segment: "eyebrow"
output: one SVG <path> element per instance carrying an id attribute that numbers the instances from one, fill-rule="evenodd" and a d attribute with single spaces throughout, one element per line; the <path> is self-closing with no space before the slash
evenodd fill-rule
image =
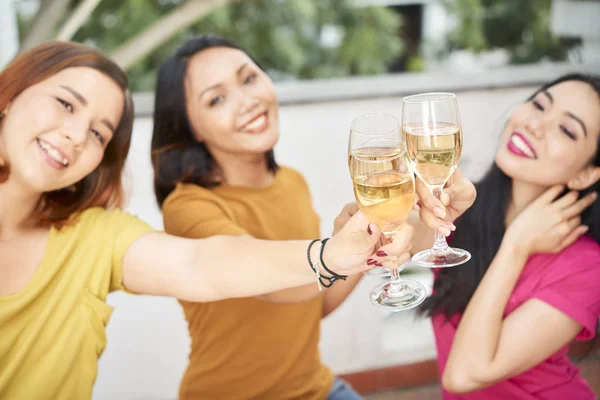
<path id="1" fill-rule="evenodd" d="M 547 90 L 543 90 L 542 93 L 546 95 L 551 103 L 555 102 L 554 101 L 553 97 Z"/>
<path id="2" fill-rule="evenodd" d="M 75 90 L 67 86 L 61 85 L 59 86 L 72 94 L 84 107 L 88 107 L 88 101 L 79 93 Z M 106 119 L 102 119 L 101 122 L 106 126 L 114 133 L 116 130 L 114 126 L 111 122 Z"/>
<path id="3" fill-rule="evenodd" d="M 78 92 L 71 88 L 70 87 L 61 85 L 60 87 L 66 90 L 72 94 L 77 100 L 85 106 L 89 105 L 88 104 L 87 100 L 80 94 Z"/>
<path id="4" fill-rule="evenodd" d="M 585 136 L 587 136 L 587 130 L 585 125 L 583 121 L 575 115 L 569 112 L 566 112 L 567 117 L 568 116 L 580 124 L 583 130 Z"/>
<path id="5" fill-rule="evenodd" d="M 207 92 L 220 86 L 222 86 L 222 83 L 218 83 L 207 88 L 200 94 L 199 98 L 202 98 L 206 92 Z M 239 76 L 245 67 L 249 65 L 249 64 L 250 63 L 246 62 L 240 66 L 236 72 L 236 75 Z"/>

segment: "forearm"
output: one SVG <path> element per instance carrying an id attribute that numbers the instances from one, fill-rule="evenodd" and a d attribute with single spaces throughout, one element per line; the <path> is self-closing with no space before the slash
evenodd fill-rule
<path id="1" fill-rule="evenodd" d="M 344 281 L 338 281 L 324 293 L 323 304 L 323 318 L 327 316 L 337 309 L 338 306 L 341 305 L 360 281 L 364 275 L 362 273 L 350 276 Z"/>
<path id="2" fill-rule="evenodd" d="M 311 283 L 316 287 L 315 276 L 307 261 L 306 253 L 309 241 L 269 241 L 256 239 L 249 236 L 217 236 L 195 242 L 190 256 L 187 282 L 183 283 L 185 290 L 177 296 L 192 301 L 208 301 L 203 293 L 198 293 L 195 288 L 208 286 L 213 301 L 217 300 L 236 297 L 248 297 Z M 315 246 L 313 246 L 311 258 L 318 257 Z"/>
<path id="3" fill-rule="evenodd" d="M 336 309 L 347 297 L 362 278 L 364 274 L 357 274 L 347 277 L 347 280 L 338 280 L 329 288 L 324 287 L 320 291 L 316 281 L 316 276 L 312 282 L 306 285 L 280 290 L 262 295 L 259 297 L 265 300 L 278 303 L 295 303 L 309 300 L 320 294 L 323 294 L 323 317 L 325 317 Z"/>
<path id="4" fill-rule="evenodd" d="M 451 386 L 462 380 L 473 381 L 486 380 L 486 376 L 493 375 L 494 363 L 502 328 L 504 311 L 508 301 L 527 259 L 525 253 L 520 252 L 510 243 L 503 242 L 499 250 L 473 296 L 461 319 L 444 373 L 444 387 L 449 381 Z"/>

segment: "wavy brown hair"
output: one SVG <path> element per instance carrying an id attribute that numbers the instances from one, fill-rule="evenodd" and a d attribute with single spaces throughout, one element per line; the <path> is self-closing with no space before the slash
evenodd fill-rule
<path id="1" fill-rule="evenodd" d="M 49 42 L 36 47 L 17 56 L 0 74 L 0 112 L 6 109 L 10 103 L 26 89 L 47 79 L 64 69 L 76 67 L 87 67 L 98 71 L 109 77 L 122 89 L 124 98 L 124 107 L 121 119 L 111 140 L 106 147 L 102 161 L 94 171 L 70 188 L 43 193 L 37 205 L 33 216 L 40 224 L 60 226 L 64 225 L 73 214 L 95 206 L 106 208 L 123 206 L 124 194 L 121 175 L 129 149 L 134 116 L 133 105 L 129 91 L 127 76 L 119 66 L 100 52 L 87 46 L 71 42 Z M 0 154 L 0 184 L 8 179 L 10 172 L 10 166 Z M 2 126 L 0 118 L 0 136 Z"/>

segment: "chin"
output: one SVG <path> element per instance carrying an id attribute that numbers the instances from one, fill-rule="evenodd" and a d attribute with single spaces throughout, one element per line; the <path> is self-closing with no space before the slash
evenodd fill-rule
<path id="1" fill-rule="evenodd" d="M 501 171 L 505 173 L 508 176 L 514 179 L 518 176 L 518 173 L 523 171 L 523 166 L 518 165 L 521 164 L 516 160 L 511 159 L 510 154 L 503 154 L 503 150 L 497 153 L 495 159 L 495 163 Z"/>
<path id="2" fill-rule="evenodd" d="M 269 151 L 273 149 L 277 143 L 279 138 L 278 132 L 272 133 L 271 134 L 270 132 L 265 134 L 260 143 L 257 143 L 256 147 L 253 149 L 255 152 L 264 153 Z"/>
<path id="3" fill-rule="evenodd" d="M 506 155 L 498 154 L 495 159 L 495 163 L 502 172 L 514 181 L 517 181 L 540 187 L 549 187 L 556 184 L 564 184 L 567 180 L 557 181 L 556 174 L 549 170 L 540 170 L 535 168 L 531 168 L 531 165 L 525 166 L 521 165 L 517 160 L 512 160 Z"/>

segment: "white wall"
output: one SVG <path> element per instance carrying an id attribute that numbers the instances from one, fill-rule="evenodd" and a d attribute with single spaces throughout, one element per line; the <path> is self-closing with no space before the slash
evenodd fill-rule
<path id="1" fill-rule="evenodd" d="M 0 70 L 14 57 L 18 50 L 19 45 L 17 24 L 15 10 L 10 0 L 0 0 Z"/>
<path id="2" fill-rule="evenodd" d="M 186 364 L 189 342 L 182 312 L 175 300 L 115 293 L 109 296 L 109 303 L 116 308 L 108 328 L 108 346 L 100 362 L 99 375 L 94 392 L 94 400 L 125 399 L 176 399 L 179 381 Z M 317 212 L 322 216 L 322 236 L 330 236 L 333 218 L 345 203 L 353 200 L 351 183 L 347 169 L 347 137 L 351 120 L 362 114 L 378 111 L 400 116 L 401 98 L 392 98 L 284 106 L 280 112 L 281 138 L 275 152 L 279 162 L 296 168 L 302 172 L 309 182 Z M 339 373 L 354 371 L 430 358 L 435 354 L 429 322 L 416 320 L 411 312 L 386 315 L 370 305 L 368 299 L 369 290 L 378 282 L 378 278 L 368 277 L 362 281 L 339 310 L 323 322 L 321 346 L 324 361 Z M 470 178 L 478 178 L 492 159 L 497 135 L 503 124 L 502 116 L 508 108 L 522 100 L 531 92 L 532 88 L 464 92 L 457 94 L 464 126 L 464 153 L 462 167 Z M 128 166 L 128 179 L 132 197 L 129 209 L 158 229 L 162 227 L 162 219 L 154 201 L 149 151 L 152 123 L 150 118 L 138 118 L 135 123 L 133 144 Z M 429 278 L 425 271 L 421 277 L 426 282 Z"/>

